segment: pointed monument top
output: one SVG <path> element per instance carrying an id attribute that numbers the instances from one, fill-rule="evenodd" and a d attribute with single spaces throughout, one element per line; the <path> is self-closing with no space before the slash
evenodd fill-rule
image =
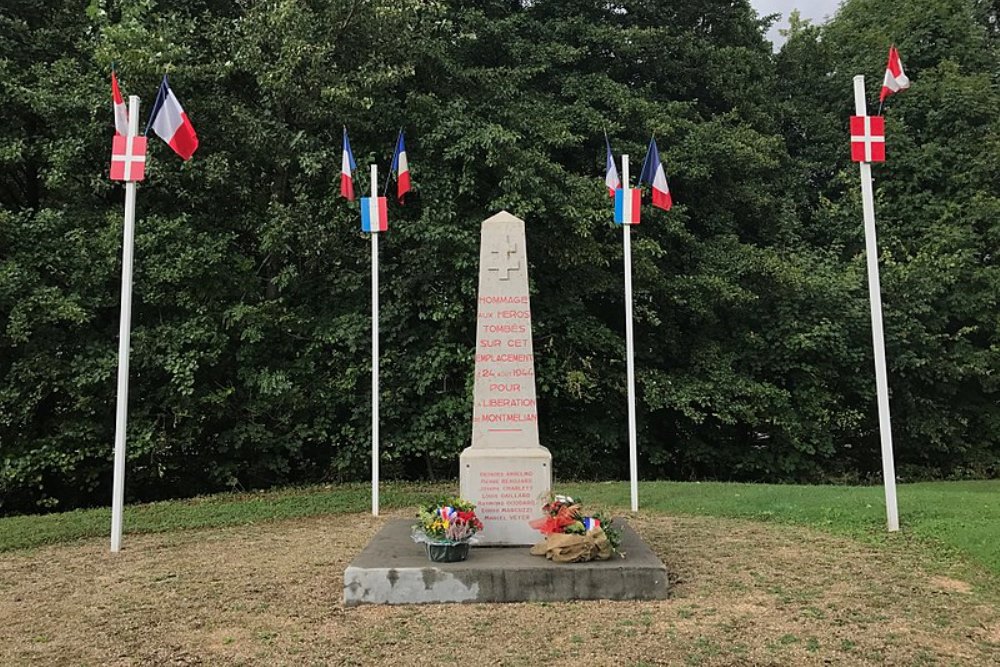
<path id="1" fill-rule="evenodd" d="M 511 214 L 505 210 L 497 213 L 484 221 L 483 225 L 498 222 L 514 222 L 523 223 L 524 221 Z"/>

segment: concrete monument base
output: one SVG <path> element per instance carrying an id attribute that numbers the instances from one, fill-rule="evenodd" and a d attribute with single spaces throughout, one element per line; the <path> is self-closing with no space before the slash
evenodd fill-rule
<path id="1" fill-rule="evenodd" d="M 655 600 L 668 598 L 667 570 L 661 560 L 629 526 L 624 526 L 622 547 L 628 558 L 585 563 L 557 564 L 529 553 L 527 548 L 499 547 L 473 547 L 468 560 L 456 563 L 432 563 L 427 558 L 424 545 L 415 543 L 409 538 L 413 520 L 402 519 L 388 523 L 346 569 L 344 575 L 344 604 L 349 607 L 364 604 L 412 604 L 458 602 L 495 602 L 558 601 L 606 599 L 613 600 Z"/>
<path id="2" fill-rule="evenodd" d="M 486 527 L 480 536 L 481 544 L 492 546 L 531 546 L 539 540 L 539 533 L 529 525 L 530 521 L 541 517 L 541 507 L 546 503 L 551 492 L 551 455 L 545 447 L 503 448 L 469 447 L 460 454 L 460 494 L 464 499 L 476 504 L 476 513 Z"/>

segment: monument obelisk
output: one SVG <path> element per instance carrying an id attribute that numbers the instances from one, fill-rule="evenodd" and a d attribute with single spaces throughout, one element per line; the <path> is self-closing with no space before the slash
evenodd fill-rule
<path id="1" fill-rule="evenodd" d="M 460 456 L 460 487 L 462 497 L 477 504 L 477 513 L 484 525 L 481 543 L 488 545 L 530 545 L 540 540 L 540 534 L 529 526 L 529 521 L 542 516 L 541 508 L 551 490 L 551 453 L 539 444 L 524 221 L 502 211 L 482 223 L 477 321 L 472 444 Z"/>

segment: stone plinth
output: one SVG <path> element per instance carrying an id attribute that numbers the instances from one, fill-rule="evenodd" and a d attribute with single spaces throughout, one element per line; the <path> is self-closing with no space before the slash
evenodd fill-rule
<path id="1" fill-rule="evenodd" d="M 433 563 L 428 560 L 423 546 L 410 540 L 411 520 L 402 519 L 389 522 L 348 567 L 344 576 L 344 605 L 349 606 L 364 604 L 410 604 L 456 602 L 491 602 L 558 601 L 603 599 L 616 600 L 659 600 L 668 598 L 668 580 L 666 566 L 630 527 L 624 526 L 622 548 L 628 558 L 585 563 L 559 564 L 529 554 L 528 549 L 473 547 L 467 561 L 456 563 Z"/>
<path id="2" fill-rule="evenodd" d="M 529 520 L 541 517 L 541 508 L 551 489 L 551 454 L 539 444 L 537 418 L 533 351 L 524 221 L 502 211 L 482 223 L 477 321 L 473 421 L 471 446 L 462 452 L 460 462 L 460 485 L 462 497 L 477 504 L 477 514 L 484 523 L 483 543 L 495 545 L 530 545 L 538 540 L 538 533 L 528 525 Z"/>

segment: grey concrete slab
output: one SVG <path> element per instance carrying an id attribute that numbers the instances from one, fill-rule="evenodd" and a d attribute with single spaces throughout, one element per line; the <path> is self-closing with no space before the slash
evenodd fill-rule
<path id="1" fill-rule="evenodd" d="M 527 547 L 473 547 L 467 561 L 456 563 L 432 563 L 426 556 L 424 545 L 413 542 L 409 535 L 413 520 L 400 519 L 389 522 L 347 568 L 344 575 L 344 602 L 347 607 L 365 604 L 411 604 L 457 602 L 559 601 L 604 599 L 615 600 L 652 600 L 668 598 L 667 569 L 659 558 L 630 526 L 624 525 L 622 548 L 628 557 L 586 563 L 558 564 L 530 554 Z"/>

